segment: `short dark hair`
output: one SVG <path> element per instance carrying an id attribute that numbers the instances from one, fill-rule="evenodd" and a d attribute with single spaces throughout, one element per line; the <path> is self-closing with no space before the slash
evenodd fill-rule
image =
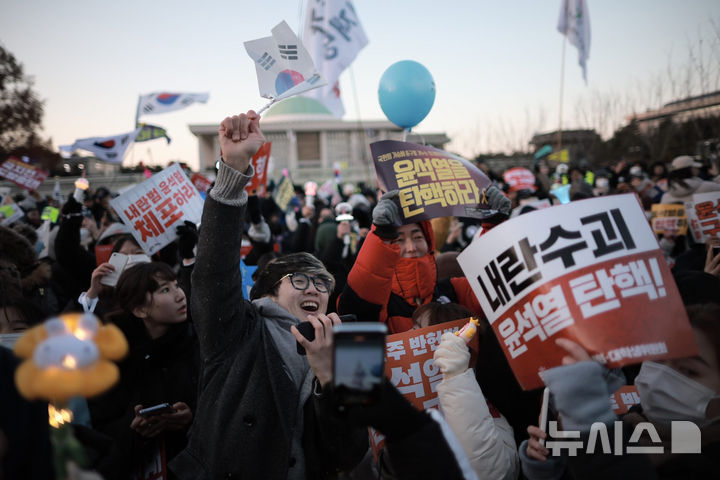
<path id="1" fill-rule="evenodd" d="M 314 256 L 305 252 L 299 252 L 278 257 L 268 262 L 265 266 L 258 274 L 250 293 L 250 299 L 253 300 L 268 295 L 276 295 L 278 291 L 277 283 L 285 275 L 298 272 L 320 276 L 326 279 L 330 285 L 329 291 L 332 292 L 335 285 L 334 277 L 328 272 L 323 263 Z"/>
<path id="2" fill-rule="evenodd" d="M 146 262 L 136 264 L 123 271 L 119 279 L 115 288 L 115 300 L 118 308 L 127 314 L 131 314 L 134 309 L 145 304 L 147 294 L 156 291 L 160 286 L 158 279 L 165 281 L 172 281 L 176 280 L 177 276 L 170 266 L 162 262 Z"/>

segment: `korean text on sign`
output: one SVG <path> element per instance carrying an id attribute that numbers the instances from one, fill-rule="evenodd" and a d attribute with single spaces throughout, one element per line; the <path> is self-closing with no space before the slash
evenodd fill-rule
<path id="1" fill-rule="evenodd" d="M 480 211 L 488 209 L 482 206 L 482 190 L 490 184 L 489 179 L 475 166 L 463 159 L 434 148 L 410 143 L 386 140 L 371 144 L 378 181 L 384 191 L 397 190 L 400 209 L 406 222 L 423 220 L 441 216 L 471 216 L 481 218 L 487 216 Z"/>
<path id="2" fill-rule="evenodd" d="M 620 195 L 582 201 L 536 211 L 504 222 L 470 244 L 458 259 L 521 385 L 527 389 L 542 386 L 537 371 L 559 365 L 564 354 L 553 341 L 562 336 L 578 342 L 597 360 L 610 366 L 619 366 L 644 360 L 691 355 L 695 350 L 694 338 L 675 284 L 642 209 L 633 195 Z"/>
<path id="3" fill-rule="evenodd" d="M 111 204 L 120 215 L 123 221 L 130 226 L 134 236 L 146 253 L 151 255 L 177 238 L 175 227 L 187 220 L 197 223 L 200 219 L 203 203 L 198 192 L 179 166 L 176 163 L 120 196 L 112 200 Z"/>
<path id="4" fill-rule="evenodd" d="M 709 193 L 695 194 L 692 196 L 692 200 L 685 205 L 691 230 L 695 241 L 699 243 L 705 243 L 709 237 L 720 237 L 720 192 L 707 192 Z"/>

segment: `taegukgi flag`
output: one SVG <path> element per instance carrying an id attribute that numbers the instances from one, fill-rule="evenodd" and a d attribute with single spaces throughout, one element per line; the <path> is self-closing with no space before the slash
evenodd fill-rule
<path id="1" fill-rule="evenodd" d="M 587 5 L 585 0 L 562 0 L 559 18 L 557 28 L 560 33 L 566 36 L 568 41 L 578 49 L 579 66 L 581 66 L 584 80 L 587 84 L 586 65 L 589 54 L 591 36 L 589 16 Z"/>
<path id="2" fill-rule="evenodd" d="M 328 85 L 305 95 L 321 101 L 336 117 L 342 117 L 345 112 L 340 96 L 339 81 L 339 76 L 354 60 L 359 52 L 367 45 L 368 41 L 352 2 L 348 0 L 308 0 L 306 12 L 305 25 L 302 38 L 319 71 L 327 79 Z"/>
<path id="3" fill-rule="evenodd" d="M 272 29 L 272 36 L 244 42 L 247 53 L 255 63 L 260 93 L 262 97 L 274 100 L 280 100 L 327 84 L 327 82 L 317 70 L 308 52 L 284 20 Z"/>
<path id="4" fill-rule="evenodd" d="M 142 114 L 159 114 L 182 109 L 189 106 L 194 103 L 206 103 L 209 98 L 209 93 L 184 93 L 162 92 L 157 92 L 140 96 L 138 106 L 138 117 Z"/>
<path id="5" fill-rule="evenodd" d="M 106 162 L 120 164 L 128 148 L 135 140 L 142 128 L 140 127 L 132 131 L 127 133 L 112 136 L 102 137 L 94 137 L 76 140 L 72 145 L 65 145 L 59 146 L 60 151 L 71 152 L 80 149 L 86 150 L 91 152 L 98 158 Z"/>

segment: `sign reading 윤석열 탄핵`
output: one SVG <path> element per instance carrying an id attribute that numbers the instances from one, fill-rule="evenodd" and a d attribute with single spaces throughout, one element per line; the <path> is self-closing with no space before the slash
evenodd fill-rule
<path id="1" fill-rule="evenodd" d="M 386 140 L 370 144 L 378 182 L 383 191 L 399 190 L 398 196 L 401 213 L 406 223 L 416 222 L 437 217 L 452 216 L 484 218 L 497 212 L 489 209 L 487 204 L 481 205 L 484 189 L 491 183 L 488 177 L 470 162 L 454 155 L 432 147 L 405 142 Z"/>
<path id="2" fill-rule="evenodd" d="M 474 241 L 457 257 L 522 387 L 526 390 L 543 386 L 538 371 L 560 365 L 565 352 L 554 344 L 555 338 L 564 337 L 578 342 L 597 360 L 612 367 L 654 359 L 691 356 L 697 354 L 697 347 L 675 283 L 641 207 L 632 193 L 585 200 L 529 213 L 503 223 Z"/>

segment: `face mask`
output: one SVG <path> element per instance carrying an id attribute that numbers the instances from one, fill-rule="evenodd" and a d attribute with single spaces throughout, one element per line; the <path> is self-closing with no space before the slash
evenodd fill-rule
<path id="1" fill-rule="evenodd" d="M 609 180 L 606 178 L 602 177 L 595 179 L 595 186 L 599 189 L 607 189 L 609 186 Z"/>
<path id="2" fill-rule="evenodd" d="M 86 241 L 90 234 L 89 230 L 86 228 L 80 228 L 80 242 L 83 243 Z"/>
<path id="3" fill-rule="evenodd" d="M 641 369 L 634 382 L 639 394 L 644 412 L 649 419 L 664 423 L 669 423 L 674 420 L 689 420 L 699 425 L 707 424 L 706 411 L 709 401 L 715 397 L 715 392 L 669 367 L 665 365 L 650 361 L 645 361 L 642 365 Z"/>
<path id="4" fill-rule="evenodd" d="M 25 333 L 23 332 L 19 333 L 10 333 L 0 334 L 0 346 L 7 348 L 12 350 L 17 340 Z"/>

